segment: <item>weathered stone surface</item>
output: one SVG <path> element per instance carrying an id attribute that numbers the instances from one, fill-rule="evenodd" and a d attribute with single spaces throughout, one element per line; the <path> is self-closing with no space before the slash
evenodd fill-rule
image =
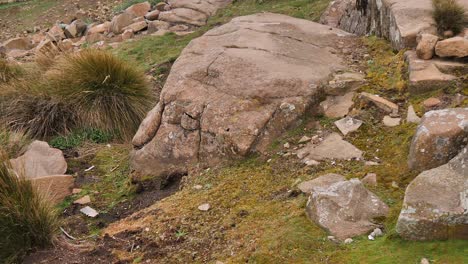
<path id="1" fill-rule="evenodd" d="M 413 106 L 411 104 L 408 108 L 407 117 L 407 122 L 412 123 L 414 123 L 419 124 L 421 121 L 421 119 L 416 113 Z"/>
<path id="2" fill-rule="evenodd" d="M 400 125 L 401 119 L 402 118 L 393 118 L 389 116 L 384 116 L 383 120 L 383 124 L 388 127 L 394 127 Z"/>
<path id="3" fill-rule="evenodd" d="M 431 97 L 433 98 L 429 98 L 423 101 L 423 104 L 424 108 L 426 111 L 433 110 L 441 105 L 441 103 L 442 103 L 440 99 Z"/>
<path id="4" fill-rule="evenodd" d="M 57 54 L 59 51 L 58 47 L 50 40 L 49 39 L 45 39 L 36 47 L 35 52 L 37 54 L 48 55 L 52 54 L 53 55 Z"/>
<path id="5" fill-rule="evenodd" d="M 87 34 L 86 37 L 86 42 L 91 43 L 93 43 L 105 40 L 106 38 L 103 34 L 99 33 L 90 33 L 92 34 Z"/>
<path id="6" fill-rule="evenodd" d="M 329 159 L 330 160 L 341 160 L 360 159 L 362 156 L 362 152 L 354 146 L 348 142 L 343 140 L 341 136 L 337 133 L 333 133 L 327 137 L 321 142 L 317 144 L 313 142 L 308 143 L 304 148 L 300 149 L 297 153 L 298 158 L 303 159 L 320 161 Z"/>
<path id="7" fill-rule="evenodd" d="M 343 18 L 349 11 L 349 10 L 355 1 L 356 0 L 338 0 L 336 1 L 331 1 L 329 5 L 320 18 L 320 23 L 331 26 L 332 27 L 338 28 L 340 26 L 340 22 Z"/>
<path id="8" fill-rule="evenodd" d="M 369 173 L 360 181 L 364 184 L 370 186 L 377 186 L 377 174 L 373 173 Z"/>
<path id="9" fill-rule="evenodd" d="M 360 93 L 360 98 L 363 100 L 371 102 L 386 113 L 398 113 L 399 106 L 394 103 L 386 99 L 376 95 L 365 92 Z"/>
<path id="10" fill-rule="evenodd" d="M 139 32 L 147 28 L 148 25 L 146 21 L 141 21 L 132 24 L 128 26 L 123 29 L 124 31 L 129 30 L 133 31 L 134 33 Z"/>
<path id="11" fill-rule="evenodd" d="M 92 27 L 88 30 L 87 34 L 104 33 L 110 32 L 109 31 L 111 26 L 111 22 L 105 21 L 107 22 L 105 22 L 101 24 L 96 25 Z"/>
<path id="12" fill-rule="evenodd" d="M 426 60 L 419 59 L 414 51 L 409 51 L 405 53 L 405 57 L 408 64 L 409 78 L 409 90 L 411 94 L 418 94 L 447 87 L 458 78 L 448 73 L 454 70 L 462 69 L 466 67 L 465 63 L 453 62 L 438 59 Z"/>
<path id="13" fill-rule="evenodd" d="M 462 37 L 454 37 L 452 38 L 446 39 L 442 41 L 437 42 L 435 49 L 436 54 L 440 57 L 456 57 L 460 58 L 467 57 L 468 55 L 468 38 Z"/>
<path id="14" fill-rule="evenodd" d="M 157 21 L 152 21 L 148 22 L 148 28 L 147 30 L 148 34 L 151 34 L 161 30 L 167 30 L 170 28 L 170 24 L 167 22 L 156 20 Z"/>
<path id="15" fill-rule="evenodd" d="M 151 21 L 156 20 L 158 19 L 160 12 L 159 10 L 154 10 L 149 12 L 145 15 L 145 17 L 146 19 Z"/>
<path id="16" fill-rule="evenodd" d="M 64 31 L 65 34 L 67 38 L 74 38 L 83 36 L 87 28 L 87 27 L 86 23 L 79 19 L 74 21 L 69 25 L 67 25 Z"/>
<path id="17" fill-rule="evenodd" d="M 130 14 L 126 12 L 116 16 L 112 19 L 110 27 L 110 31 L 114 33 L 115 34 L 119 34 L 123 32 L 125 27 L 126 27 L 134 23 L 133 19 L 135 16 Z"/>
<path id="18" fill-rule="evenodd" d="M 438 41 L 438 37 L 434 35 L 430 34 L 423 34 L 421 35 L 421 39 L 419 42 L 417 46 L 416 51 L 417 56 L 421 59 L 427 60 L 431 59 L 434 55 L 435 51 L 435 47 Z"/>
<path id="19" fill-rule="evenodd" d="M 72 194 L 72 189 L 74 184 L 74 180 L 73 176 L 69 175 L 49 175 L 30 179 L 34 186 L 54 203 L 58 203 L 62 201 L 66 197 Z"/>
<path id="20" fill-rule="evenodd" d="M 360 87 L 365 81 L 365 77 L 363 73 L 349 72 L 340 73 L 334 74 L 332 80 L 330 80 L 328 84 L 324 89 L 327 95 L 333 95 L 338 96 L 343 95 L 349 92 L 349 91 L 353 91 Z"/>
<path id="21" fill-rule="evenodd" d="M 30 50 L 33 46 L 30 38 L 26 37 L 18 37 L 20 38 L 15 38 L 5 41 L 3 44 L 7 51 L 10 50 Z"/>
<path id="22" fill-rule="evenodd" d="M 410 1 L 404 0 L 365 0 L 351 1 L 343 0 L 347 5 L 340 5 L 336 3 L 331 3 L 328 10 L 339 7 L 345 11 L 333 12 L 327 11 L 326 13 L 335 13 L 335 18 L 330 20 L 331 25 L 335 25 L 338 19 L 338 27 L 347 31 L 360 35 L 364 35 L 370 33 L 390 40 L 394 48 L 398 49 L 411 48 L 416 47 L 418 34 L 427 33 L 436 34 L 437 31 L 432 16 L 432 0 L 414 0 Z M 468 0 L 459 0 L 458 2 L 468 9 Z"/>
<path id="23" fill-rule="evenodd" d="M 326 230 L 332 235 L 341 240 L 360 235 L 366 234 L 379 226 L 376 221 L 387 216 L 389 210 L 388 206 L 384 203 L 374 194 L 365 188 L 363 184 L 357 179 L 352 179 L 348 181 L 339 181 L 324 188 L 317 188 L 313 189 L 306 206 L 306 211 L 309 218 Z"/>
<path id="24" fill-rule="evenodd" d="M 142 17 L 148 13 L 151 9 L 151 4 L 148 2 L 144 2 L 142 3 L 138 3 L 131 6 L 126 9 L 125 12 L 133 16 L 138 17 Z"/>
<path id="25" fill-rule="evenodd" d="M 414 179 L 406 189 L 402 210 L 398 219 L 396 230 L 403 238 L 411 240 L 443 240 L 452 238 L 463 239 L 468 239 L 468 147 L 465 147 L 455 158 L 448 163 L 439 167 L 423 172 Z"/>
<path id="26" fill-rule="evenodd" d="M 73 47 L 73 43 L 70 39 L 66 39 L 58 43 L 58 47 L 62 52 L 66 52 L 72 50 L 74 46 Z"/>
<path id="27" fill-rule="evenodd" d="M 62 151 L 49 146 L 47 142 L 39 141 L 34 141 L 27 149 L 25 154 L 15 159 L 10 160 L 13 170 L 19 175 L 21 175 L 29 179 L 43 176 L 56 175 L 61 175 L 65 173 L 67 169 L 67 164 L 63 155 Z"/>
<path id="28" fill-rule="evenodd" d="M 65 34 L 62 28 L 58 25 L 53 25 L 55 26 L 52 26 L 46 34 L 46 35 L 49 39 L 50 40 L 57 43 L 58 42 L 66 38 Z"/>
<path id="29" fill-rule="evenodd" d="M 309 194 L 313 191 L 316 191 L 322 189 L 326 189 L 328 188 L 335 183 L 345 181 L 346 179 L 344 176 L 337 174 L 330 173 L 330 174 L 323 175 L 312 180 L 303 182 L 298 185 L 298 189 L 302 191 L 304 193 Z"/>
<path id="30" fill-rule="evenodd" d="M 191 9 L 185 8 L 176 8 L 178 9 L 173 9 L 169 11 L 161 12 L 159 15 L 159 20 L 164 21 L 172 23 L 184 23 L 196 26 L 201 26 L 205 25 L 208 18 L 208 17 L 209 16 L 204 13 Z"/>
<path id="31" fill-rule="evenodd" d="M 467 142 L 468 130 L 468 108 L 454 108 L 427 112 L 423 117 L 414 137 L 411 145 L 408 162 L 410 169 L 422 171 L 437 167 L 446 163 L 456 155 Z"/>
<path id="32" fill-rule="evenodd" d="M 337 118 L 346 116 L 349 112 L 354 103 L 353 98 L 355 94 L 354 92 L 349 92 L 342 96 L 327 96 L 326 100 L 320 103 L 322 110 L 325 115 L 326 116 L 330 118 Z"/>
<path id="33" fill-rule="evenodd" d="M 359 129 L 359 128 L 363 123 L 361 120 L 355 119 L 351 117 L 348 117 L 335 121 L 334 125 L 335 124 L 342 134 L 346 136 L 347 134 L 355 131 Z"/>
<path id="34" fill-rule="evenodd" d="M 308 107 L 317 103 L 318 85 L 334 72 L 345 67 L 342 59 L 328 51 L 342 38 L 353 38 L 348 34 L 340 30 L 331 30 L 326 26 L 277 14 L 264 13 L 234 19 L 229 23 L 209 31 L 203 36 L 192 41 L 177 60 L 162 92 L 159 104 L 161 108 L 150 121 L 154 126 L 146 132 L 145 124 L 137 133 L 136 148 L 132 158 L 132 165 L 137 175 L 161 176 L 186 171 L 189 165 L 200 162 L 204 164 L 217 164 L 224 160 L 243 156 L 256 151 L 264 151 L 272 141 L 289 127 L 295 124 L 297 119 L 304 114 Z M 304 53 L 303 49 L 311 52 Z"/>
<path id="35" fill-rule="evenodd" d="M 213 16 L 216 12 L 217 10 L 226 6 L 232 2 L 232 0 L 199 0 L 195 1 L 191 0 L 169 0 L 168 2 L 172 10 L 173 9 L 182 8 L 186 8 L 198 11 L 198 12 L 206 14 L 208 16 Z"/>

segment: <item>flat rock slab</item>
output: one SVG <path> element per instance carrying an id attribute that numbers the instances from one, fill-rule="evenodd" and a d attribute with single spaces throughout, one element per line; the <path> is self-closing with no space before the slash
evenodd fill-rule
<path id="1" fill-rule="evenodd" d="M 374 194 L 365 188 L 363 184 L 357 179 L 352 179 L 348 181 L 340 181 L 336 175 L 330 174 L 314 179 L 318 186 L 308 186 L 312 190 L 306 206 L 306 211 L 309 218 L 338 239 L 343 240 L 356 236 L 366 234 L 379 226 L 375 219 L 386 217 L 389 211 L 388 206 L 384 203 Z"/>
<path id="2" fill-rule="evenodd" d="M 418 58 L 415 51 L 409 51 L 405 53 L 405 58 L 408 64 L 409 78 L 409 90 L 411 94 L 420 94 L 426 92 L 449 87 L 457 78 L 456 76 L 451 74 L 451 72 L 462 70 L 463 71 L 467 68 L 466 64 L 458 62 L 439 59 L 425 60 Z"/>
<path id="3" fill-rule="evenodd" d="M 460 239 L 468 239 L 468 147 L 465 147 L 456 157 L 447 164 L 423 172 L 412 181 L 406 190 L 403 207 L 398 219 L 396 230 L 403 238 L 411 240 L 433 240 Z"/>
<path id="4" fill-rule="evenodd" d="M 346 136 L 347 134 L 355 131 L 359 129 L 359 128 L 363 123 L 363 121 L 350 117 L 346 117 L 344 118 L 339 120 L 334 123 L 337 127 L 342 133 L 342 134 Z"/>
<path id="5" fill-rule="evenodd" d="M 320 103 L 321 108 L 325 115 L 326 116 L 330 118 L 338 118 L 346 116 L 349 112 L 354 103 L 353 98 L 355 94 L 354 92 L 349 92 L 342 96 L 327 96 L 326 100 Z"/>
<path id="6" fill-rule="evenodd" d="M 65 174 L 68 166 L 61 150 L 50 147 L 47 142 L 39 141 L 34 141 L 26 150 L 25 154 L 15 159 L 10 160 L 13 169 L 17 174 L 29 179 L 52 175 L 60 175 Z"/>
<path id="7" fill-rule="evenodd" d="M 229 23 L 211 30 L 201 37 L 192 41 L 173 65 L 170 75 L 162 91 L 160 101 L 143 122 L 133 142 L 136 149 L 132 156 L 132 164 L 137 176 L 159 176 L 185 172 L 190 164 L 200 163 L 212 165 L 257 151 L 264 152 L 274 139 L 288 128 L 294 125 L 310 106 L 315 105 L 318 100 L 319 84 L 327 80 L 336 71 L 346 68 L 342 59 L 332 52 L 334 45 L 344 38 L 355 39 L 349 34 L 320 24 L 277 14 L 263 13 L 234 19 Z"/>
<path id="8" fill-rule="evenodd" d="M 427 112 L 423 117 L 420 124 L 417 129 L 411 145 L 408 159 L 409 167 L 414 170 L 422 171 L 437 167 L 447 163 L 451 159 L 457 155 L 462 147 L 467 144 L 468 132 L 468 108 L 454 108 L 452 109 L 446 109 Z"/>
<path id="9" fill-rule="evenodd" d="M 322 142 L 316 144 L 312 142 L 309 143 L 303 148 L 298 151 L 297 156 L 301 159 L 320 161 L 325 160 L 341 160 L 362 159 L 362 151 L 360 150 L 350 143 L 342 139 L 341 135 L 334 133 L 325 138 Z"/>
<path id="10" fill-rule="evenodd" d="M 31 179 L 32 184 L 55 204 L 59 203 L 68 196 L 72 194 L 72 189 L 74 185 L 74 180 L 73 176 L 69 175 L 51 175 L 49 176 L 40 177 Z"/>

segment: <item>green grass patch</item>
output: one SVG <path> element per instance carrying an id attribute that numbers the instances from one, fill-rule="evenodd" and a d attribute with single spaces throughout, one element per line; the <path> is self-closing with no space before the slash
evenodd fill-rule
<path id="1" fill-rule="evenodd" d="M 58 136 L 50 140 L 50 145 L 55 148 L 63 150 L 71 149 L 82 146 L 86 142 L 96 143 L 99 144 L 106 143 L 110 142 L 113 138 L 113 134 L 97 129 L 84 129 L 82 130 L 78 130 L 64 136 Z"/>

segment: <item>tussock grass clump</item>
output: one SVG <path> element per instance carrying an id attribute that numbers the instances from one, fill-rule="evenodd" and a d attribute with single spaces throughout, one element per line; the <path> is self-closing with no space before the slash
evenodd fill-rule
<path id="1" fill-rule="evenodd" d="M 19 66 L 9 64 L 5 59 L 0 58 L 0 84 L 9 82 L 10 80 L 15 78 L 23 72 Z"/>
<path id="2" fill-rule="evenodd" d="M 0 127 L 0 147 L 7 155 L 11 157 L 16 156 L 30 143 L 30 139 L 29 138 L 26 134 L 19 132 L 12 132 L 7 129 L 8 128 Z"/>
<path id="3" fill-rule="evenodd" d="M 87 127 L 100 129 L 109 132 L 116 132 L 124 138 L 129 138 L 135 133 L 151 105 L 151 93 L 144 74 L 133 65 L 114 56 L 108 52 L 96 50 L 85 50 L 77 54 L 66 55 L 52 68 L 48 77 L 53 89 L 52 93 L 72 107 L 79 119 L 79 128 Z"/>
<path id="4" fill-rule="evenodd" d="M 41 194 L 37 190 L 30 182 L 23 178 L 18 178 L 11 170 L 6 155 L 0 153 L 0 250 L 0 259 L 8 263 L 16 263 L 29 249 L 44 247 L 51 244 L 58 225 L 58 219 L 57 214 L 54 208 L 46 198 Z"/>
<path id="5" fill-rule="evenodd" d="M 59 134 L 67 133 L 76 125 L 77 121 L 76 114 L 67 102 L 60 98 L 53 96 L 49 90 L 48 82 L 38 77 L 38 79 L 33 79 L 23 80 L 13 83 L 8 87 L 13 91 L 8 94 L 3 107 L 3 121 L 10 129 L 14 131 L 26 133 L 33 138 L 47 138 Z"/>
<path id="6" fill-rule="evenodd" d="M 445 31 L 451 30 L 455 35 L 461 32 L 461 31 L 468 22 L 465 12 L 464 7 L 459 4 L 456 0 L 433 0 L 433 17 L 437 25 L 439 33 L 443 33 Z"/>

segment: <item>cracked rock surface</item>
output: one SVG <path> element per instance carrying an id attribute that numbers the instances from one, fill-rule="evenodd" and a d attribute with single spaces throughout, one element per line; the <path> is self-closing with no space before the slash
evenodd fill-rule
<path id="1" fill-rule="evenodd" d="M 327 82 L 330 76 L 337 71 L 346 69 L 346 63 L 335 53 L 335 45 L 340 40 L 355 38 L 342 30 L 334 29 L 317 23 L 276 14 L 263 13 L 249 16 L 239 17 L 224 25 L 209 31 L 203 36 L 192 41 L 173 65 L 171 73 L 161 94 L 160 101 L 143 122 L 134 140 L 135 151 L 132 156 L 132 165 L 136 176 L 150 176 L 157 177 L 186 172 L 189 165 L 199 163 L 211 166 L 226 160 L 244 156 L 252 152 L 262 152 L 277 136 L 296 123 L 299 118 L 318 102 L 319 85 L 323 82 Z"/>

